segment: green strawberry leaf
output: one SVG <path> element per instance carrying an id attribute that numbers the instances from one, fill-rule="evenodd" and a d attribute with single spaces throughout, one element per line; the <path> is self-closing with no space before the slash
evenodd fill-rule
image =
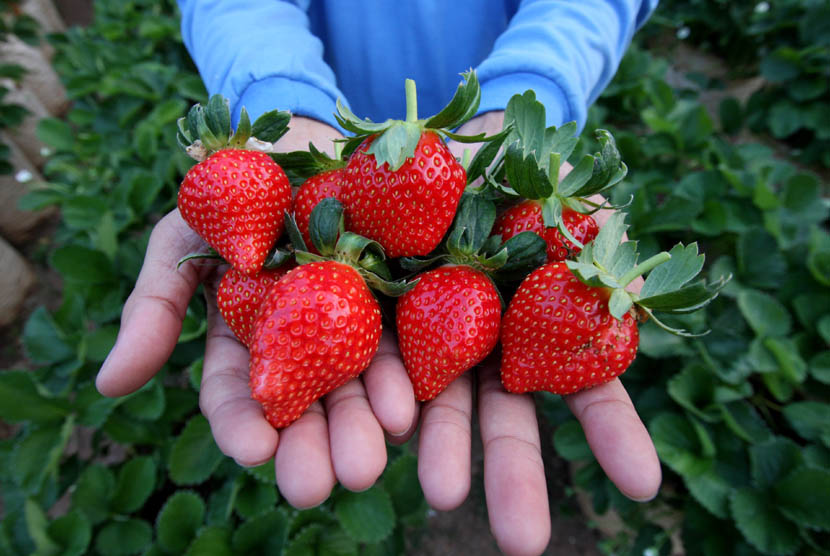
<path id="1" fill-rule="evenodd" d="M 427 119 L 424 125 L 427 129 L 455 129 L 474 116 L 480 104 L 481 92 L 477 74 L 473 69 L 462 74 L 463 80 L 458 86 L 452 99 L 439 113 Z"/>
<path id="2" fill-rule="evenodd" d="M 606 270 L 614 266 L 614 255 L 628 227 L 625 223 L 626 214 L 617 212 L 611 215 L 599 232 L 597 236 L 593 241 L 593 248 L 590 252 L 594 263 L 601 269 Z M 580 262 L 592 262 L 585 257 L 579 257 Z"/>
<path id="3" fill-rule="evenodd" d="M 622 320 L 626 313 L 630 310 L 634 303 L 630 294 L 620 287 L 613 290 L 608 303 L 608 307 L 610 314 L 619 320 Z"/>
<path id="4" fill-rule="evenodd" d="M 571 197 L 578 194 L 592 178 L 596 161 L 595 157 L 591 155 L 585 155 L 567 175 L 560 181 L 558 193 L 564 197 Z"/>
<path id="5" fill-rule="evenodd" d="M 645 299 L 675 291 L 697 276 L 704 264 L 704 255 L 698 253 L 697 243 L 693 243 L 685 247 L 681 244 L 678 244 L 670 250 L 671 259 L 667 262 L 660 265 L 650 272 L 640 293 L 641 298 Z"/>
<path id="6" fill-rule="evenodd" d="M 252 134 L 252 127 L 249 114 L 243 105 L 240 111 L 240 117 L 236 129 L 229 142 L 229 146 L 233 148 L 243 148 Z"/>
<path id="7" fill-rule="evenodd" d="M 456 253 L 464 255 L 471 255 L 480 251 L 490 235 L 491 230 L 496 218 L 496 209 L 495 204 L 479 195 L 464 194 L 458 206 L 451 233 L 447 242 L 447 247 L 450 253 Z"/>
<path id="8" fill-rule="evenodd" d="M 790 554 L 795 552 L 802 543 L 797 525 L 785 519 L 772 500 L 763 492 L 750 488 L 744 488 L 734 492 L 730 498 L 730 505 L 731 513 L 737 527 L 748 541 L 757 549 L 766 554 Z"/>
<path id="9" fill-rule="evenodd" d="M 170 479 L 177 485 L 192 485 L 201 483 L 208 479 L 224 458 L 213 440 L 208 422 L 202 415 L 196 415 L 190 419 L 172 446 L 168 462 Z"/>
<path id="10" fill-rule="evenodd" d="M 772 437 L 768 441 L 754 445 L 749 449 L 753 483 L 756 488 L 763 490 L 774 486 L 796 469 L 804 464 L 804 460 L 801 447 L 791 440 L 783 437 Z"/>
<path id="11" fill-rule="evenodd" d="M 109 505 L 114 512 L 122 514 L 128 514 L 140 509 L 152 493 L 155 487 L 156 475 L 156 466 L 154 460 L 148 456 L 139 456 L 128 461 L 124 464 L 119 472 L 117 482 Z"/>
<path id="12" fill-rule="evenodd" d="M 517 142 L 508 146 L 504 158 L 506 177 L 511 187 L 521 196 L 528 199 L 545 199 L 553 194 L 553 186 L 549 179 L 546 171 L 540 167 L 533 153 L 524 153 L 522 145 Z"/>
<path id="13" fill-rule="evenodd" d="M 523 279 L 529 272 L 545 263 L 547 256 L 546 252 L 547 244 L 537 233 L 526 231 L 514 236 L 502 244 L 501 251 L 506 251 L 508 257 L 493 275 L 500 281 L 511 282 Z"/>
<path id="14" fill-rule="evenodd" d="M 330 197 L 321 200 L 313 209 L 310 216 L 309 233 L 312 243 L 322 256 L 330 256 L 334 254 L 336 244 L 339 237 L 344 231 L 344 210 L 342 205 L 337 199 Z"/>
<path id="15" fill-rule="evenodd" d="M 281 554 L 288 537 L 289 520 L 284 508 L 278 507 L 267 512 L 246 520 L 234 530 L 232 541 L 233 554 Z"/>
<path id="16" fill-rule="evenodd" d="M 273 110 L 264 113 L 253 122 L 251 129 L 251 136 L 261 141 L 276 143 L 289 129 L 288 125 L 292 115 L 286 111 Z"/>
<path id="17" fill-rule="evenodd" d="M 185 556 L 233 556 L 230 540 L 231 536 L 230 530 L 227 526 L 217 525 L 202 527 L 198 532 L 193 542 L 189 545 Z"/>
<path id="18" fill-rule="evenodd" d="M 340 523 L 352 539 L 359 542 L 373 543 L 381 541 L 391 534 L 395 525 L 395 513 L 391 498 L 387 492 L 379 486 L 375 486 L 367 490 L 359 493 L 349 492 L 342 492 L 335 501 L 335 513 Z"/>
<path id="19" fill-rule="evenodd" d="M 413 157 L 423 130 L 417 123 L 403 121 L 392 124 L 371 143 L 367 152 L 375 157 L 377 168 L 387 164 L 390 171 L 397 171 L 405 163 L 407 159 Z"/>
<path id="20" fill-rule="evenodd" d="M 212 134 L 222 145 L 226 145 L 231 134 L 231 123 L 229 101 L 225 97 L 220 94 L 215 94 L 210 97 L 204 112 L 205 123 Z"/>
<path id="21" fill-rule="evenodd" d="M 505 140 L 512 130 L 509 126 L 497 134 L 490 137 L 488 142 L 485 144 L 476 152 L 466 170 L 467 178 L 467 183 L 471 184 L 478 179 L 486 176 L 488 169 L 492 165 L 503 145 Z"/>
<path id="22" fill-rule="evenodd" d="M 683 314 L 695 311 L 705 306 L 717 297 L 722 288 L 726 285 L 729 277 L 723 277 L 716 282 L 708 284 L 703 280 L 671 292 L 638 299 L 636 304 L 653 310 L 677 314 Z"/>
<path id="23" fill-rule="evenodd" d="M 171 553 L 183 553 L 188 546 L 195 537 L 196 533 L 203 523 L 206 511 L 205 503 L 199 495 L 192 491 L 182 490 L 176 492 L 169 497 L 157 517 L 156 526 L 158 541 L 162 548 Z"/>
<path id="24" fill-rule="evenodd" d="M 830 470 L 803 467 L 796 470 L 788 476 L 777 483 L 774 488 L 774 503 L 787 518 L 806 527 L 819 529 L 823 531 L 830 531 Z"/>
<path id="25" fill-rule="evenodd" d="M 95 546 L 98 553 L 116 556 L 126 556 L 138 553 L 144 550 L 152 543 L 153 531 L 149 523 L 141 519 L 132 518 L 125 521 L 110 521 L 98 532 L 95 542 Z"/>
<path id="26" fill-rule="evenodd" d="M 82 511 L 75 509 L 51 522 L 48 526 L 47 532 L 50 538 L 58 542 L 61 546 L 61 554 L 64 556 L 80 556 L 87 553 L 92 537 L 92 527 L 89 520 Z"/>

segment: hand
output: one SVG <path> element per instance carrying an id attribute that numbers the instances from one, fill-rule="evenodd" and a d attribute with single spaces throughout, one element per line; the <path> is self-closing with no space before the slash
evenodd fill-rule
<path id="1" fill-rule="evenodd" d="M 477 388 L 480 429 L 484 451 L 484 482 L 491 529 L 500 548 L 507 554 L 538 554 L 543 552 L 549 541 L 551 527 L 546 485 L 536 413 L 532 396 L 511 394 L 505 391 L 500 381 L 497 358 L 489 357 L 476 373 L 465 373 L 435 399 L 423 405 L 421 412 L 419 451 L 419 476 L 427 500 L 432 507 L 441 510 L 453 509 L 463 502 L 470 488 L 470 460 L 472 397 L 473 388 Z M 565 400 L 583 428 L 589 444 L 602 468 L 623 494 L 634 500 L 645 501 L 655 497 L 661 481 L 660 464 L 648 433 L 619 379 L 569 396 Z M 472 135 L 482 132 L 493 134 L 502 129 L 503 112 L 491 112 L 475 118 L 460 128 L 459 133 Z M 451 142 L 450 149 L 459 157 L 467 146 Z M 570 165 L 563 165 L 562 176 L 571 170 Z M 600 224 L 607 218 L 606 213 L 600 217 Z M 641 280 L 634 287 L 641 287 Z"/>
<path id="2" fill-rule="evenodd" d="M 338 480 L 350 490 L 364 490 L 373 484 L 386 466 L 385 430 L 391 439 L 405 437 L 415 426 L 417 411 L 411 384 L 401 363 L 392 334 L 385 333 L 374 361 L 359 379 L 353 380 L 314 404 L 298 421 L 278 432 L 264 418 L 259 404 L 251 399 L 248 383 L 248 351 L 226 326 L 216 306 L 216 288 L 225 268 L 191 262 L 177 269 L 177 262 L 186 254 L 204 250 L 206 245 L 174 210 L 154 227 L 139 278 L 125 305 L 118 340 L 100 370 L 96 384 L 102 395 L 121 396 L 139 389 L 164 365 L 175 347 L 190 298 L 200 283 L 204 283 L 208 310 L 208 331 L 199 406 L 209 422 L 219 449 L 242 465 L 253 466 L 275 459 L 277 483 L 287 502 L 300 509 L 323 503 Z M 321 150 L 331 150 L 331 139 L 339 135 L 332 127 L 306 118 L 294 117 L 289 132 L 277 145 L 284 150 L 307 149 L 309 139 Z"/>

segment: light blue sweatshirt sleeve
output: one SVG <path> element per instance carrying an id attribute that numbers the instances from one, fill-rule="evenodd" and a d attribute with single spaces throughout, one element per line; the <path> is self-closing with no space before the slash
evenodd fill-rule
<path id="1" fill-rule="evenodd" d="M 238 120 L 240 110 L 243 105 L 253 118 L 276 107 L 338 126 L 333 116 L 336 99 L 345 97 L 337 88 L 334 72 L 323 60 L 323 43 L 310 32 L 307 12 L 293 3 L 269 0 L 179 0 L 183 40 L 210 94 L 220 93 L 230 100 L 234 125 Z"/>
<path id="2" fill-rule="evenodd" d="M 575 120 L 581 130 L 586 121 L 588 108 L 598 97 L 613 77 L 634 33 L 647 19 L 656 7 L 658 0 L 524 0 L 505 31 L 498 37 L 490 54 L 477 68 L 482 87 L 482 100 L 479 113 L 504 109 L 511 95 L 534 88 L 538 99 L 547 109 L 548 125 L 556 125 Z"/>

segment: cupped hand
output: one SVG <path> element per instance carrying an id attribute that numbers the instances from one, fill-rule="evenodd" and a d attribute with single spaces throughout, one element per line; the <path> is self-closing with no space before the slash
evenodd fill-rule
<path id="1" fill-rule="evenodd" d="M 354 379 L 316 403 L 295 423 L 278 432 L 267 422 L 259 404 L 251 398 L 248 382 L 249 353 L 225 324 L 216 306 L 216 288 L 226 267 L 191 260 L 178 268 L 179 259 L 190 253 L 204 251 L 207 246 L 174 209 L 154 227 L 137 284 L 124 305 L 118 339 L 99 372 L 96 383 L 101 394 L 118 397 L 133 392 L 150 380 L 169 358 L 177 342 L 189 301 L 200 284 L 205 286 L 208 326 L 199 406 L 209 422 L 216 442 L 221 451 L 242 465 L 255 466 L 274 459 L 278 486 L 285 499 L 297 509 L 318 505 L 326 499 L 337 481 L 350 490 L 359 491 L 371 487 L 386 466 L 385 433 L 391 439 L 409 437 L 418 417 L 413 390 L 396 350 L 394 336 L 385 331 L 376 357 L 360 378 Z M 289 133 L 277 144 L 284 150 L 306 149 L 310 140 L 321 150 L 331 150 L 331 139 L 340 136 L 335 130 L 317 121 L 294 117 Z"/>

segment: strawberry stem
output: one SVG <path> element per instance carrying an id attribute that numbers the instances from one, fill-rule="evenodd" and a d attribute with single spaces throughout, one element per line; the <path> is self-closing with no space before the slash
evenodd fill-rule
<path id="1" fill-rule="evenodd" d="M 625 287 L 638 277 L 648 272 L 657 266 L 666 262 L 671 259 L 671 255 L 667 252 L 661 252 L 651 257 L 645 261 L 637 265 L 620 278 L 620 282 L 623 287 Z"/>
<path id="2" fill-rule="evenodd" d="M 417 102 L 416 85 L 413 79 L 406 79 L 405 82 L 406 108 L 406 121 L 413 123 L 417 121 L 418 117 Z"/>
<path id="3" fill-rule="evenodd" d="M 465 148 L 462 154 L 461 164 L 465 171 L 468 170 L 472 157 L 471 149 Z"/>

